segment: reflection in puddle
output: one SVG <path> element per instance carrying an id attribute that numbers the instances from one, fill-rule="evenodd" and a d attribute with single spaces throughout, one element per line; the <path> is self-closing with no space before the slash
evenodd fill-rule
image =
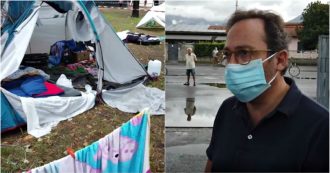
<path id="1" fill-rule="evenodd" d="M 184 111 L 187 116 L 187 121 L 191 121 L 191 117 L 196 113 L 195 98 L 186 98 L 186 108 L 185 106 Z"/>
<path id="2" fill-rule="evenodd" d="M 202 83 L 202 84 L 211 86 L 221 88 L 226 88 L 226 84 L 220 83 Z"/>
<path id="3" fill-rule="evenodd" d="M 228 89 L 224 88 L 220 88 L 204 84 L 198 85 L 195 87 L 188 87 L 180 85 L 172 85 L 170 84 L 166 86 L 166 110 L 165 127 L 213 127 L 214 119 L 220 106 L 223 101 L 232 95 Z"/>

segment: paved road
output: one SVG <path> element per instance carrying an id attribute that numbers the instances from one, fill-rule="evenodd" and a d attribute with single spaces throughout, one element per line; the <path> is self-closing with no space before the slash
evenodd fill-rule
<path id="1" fill-rule="evenodd" d="M 204 167 L 207 159 L 205 152 L 210 140 L 213 123 L 216 113 L 220 105 L 224 100 L 232 95 L 228 89 L 211 86 L 209 84 L 224 84 L 224 67 L 215 67 L 211 65 L 201 65 L 197 66 L 196 71 L 197 87 L 182 85 L 186 81 L 185 70 L 185 66 L 181 64 L 177 65 L 166 65 L 167 70 L 168 72 L 166 78 L 166 118 L 165 122 L 166 130 L 166 172 L 203 172 Z M 314 99 L 316 98 L 316 89 L 317 81 L 316 77 L 317 73 L 317 68 L 314 66 L 302 66 L 300 75 L 295 80 L 299 88 L 308 96 Z M 187 116 L 185 113 L 184 109 L 187 105 L 187 98 L 195 98 L 196 113 L 192 116 L 191 121 L 187 121 Z M 197 127 L 206 127 L 204 128 L 195 128 Z"/>
<path id="2" fill-rule="evenodd" d="M 203 172 L 206 164 L 207 158 L 205 152 L 211 137 L 212 129 L 210 128 L 166 128 L 166 172 Z"/>
<path id="3" fill-rule="evenodd" d="M 299 78 L 294 78 L 297 83 L 299 88 L 308 96 L 312 98 L 316 98 L 317 72 L 317 67 L 315 66 L 300 66 L 301 71 L 299 76 L 297 77 Z M 224 76 L 224 67 L 215 66 L 209 65 L 200 65 L 196 67 L 196 82 L 200 84 L 203 83 L 220 83 L 224 84 L 225 83 Z M 185 66 L 182 64 L 177 64 L 175 65 L 166 65 L 167 70 L 168 72 L 166 78 L 166 86 L 170 86 L 172 84 L 182 84 L 186 81 L 185 70 Z M 287 72 L 286 76 L 290 76 Z"/>

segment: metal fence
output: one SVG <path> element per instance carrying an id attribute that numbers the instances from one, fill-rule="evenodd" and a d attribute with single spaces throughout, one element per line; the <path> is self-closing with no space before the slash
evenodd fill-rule
<path id="1" fill-rule="evenodd" d="M 319 54 L 318 63 L 317 82 L 317 101 L 324 106 L 329 109 L 329 36 L 327 35 L 322 35 L 320 36 L 319 37 L 318 46 Z"/>

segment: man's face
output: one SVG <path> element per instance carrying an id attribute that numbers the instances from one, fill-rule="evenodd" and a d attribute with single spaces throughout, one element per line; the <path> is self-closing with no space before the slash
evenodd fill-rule
<path id="1" fill-rule="evenodd" d="M 234 24 L 230 29 L 227 35 L 227 39 L 226 44 L 224 50 L 228 51 L 233 52 L 240 50 L 244 50 L 251 51 L 251 60 L 260 58 L 264 59 L 267 58 L 267 45 L 265 41 L 266 39 L 266 35 L 264 29 L 264 22 L 260 19 L 245 19 Z M 266 80 L 268 81 L 274 76 L 276 72 L 274 63 L 271 59 L 262 64 L 265 70 Z M 231 55 L 229 63 L 235 64 L 239 64 L 238 60 Z"/>
<path id="2" fill-rule="evenodd" d="M 190 49 L 187 50 L 187 51 L 189 55 L 191 54 L 192 50 Z"/>

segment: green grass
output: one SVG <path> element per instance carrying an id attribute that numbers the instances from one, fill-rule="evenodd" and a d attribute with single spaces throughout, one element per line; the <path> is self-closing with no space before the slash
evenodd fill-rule
<path id="1" fill-rule="evenodd" d="M 100 9 L 100 10 L 108 21 L 110 21 L 111 24 L 117 33 L 118 32 L 128 30 L 132 32 L 137 32 L 151 35 L 160 36 L 166 35 L 164 29 L 138 29 L 135 27 L 143 17 L 146 13 L 146 11 L 142 10 L 140 10 L 139 18 L 131 17 L 131 10 L 127 9 L 112 8 L 108 8 L 106 9 Z"/>

